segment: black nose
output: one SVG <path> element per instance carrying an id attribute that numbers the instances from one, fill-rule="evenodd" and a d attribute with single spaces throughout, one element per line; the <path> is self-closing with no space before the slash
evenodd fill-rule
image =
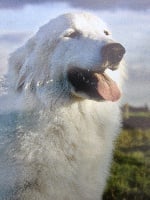
<path id="1" fill-rule="evenodd" d="M 102 48 L 101 52 L 103 61 L 104 62 L 108 61 L 110 65 L 115 65 L 120 64 L 118 63 L 122 60 L 124 53 L 125 55 L 125 48 L 119 43 L 110 43 L 102 47 Z"/>

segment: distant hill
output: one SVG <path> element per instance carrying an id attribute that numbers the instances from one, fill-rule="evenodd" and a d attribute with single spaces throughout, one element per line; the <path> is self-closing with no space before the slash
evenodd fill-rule
<path id="1" fill-rule="evenodd" d="M 133 129 L 138 128 L 146 130 L 144 129 L 150 129 L 150 112 L 148 107 L 147 106 L 141 107 L 133 107 L 127 104 L 125 105 L 124 105 L 122 109 L 123 113 L 123 127 L 127 129 Z"/>

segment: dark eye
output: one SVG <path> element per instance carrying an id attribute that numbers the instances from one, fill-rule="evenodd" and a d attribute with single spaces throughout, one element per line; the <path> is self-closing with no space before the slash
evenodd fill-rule
<path id="1" fill-rule="evenodd" d="M 82 34 L 78 31 L 74 31 L 74 32 L 67 33 L 65 36 L 65 37 L 72 38 L 80 38 L 78 37 Z"/>
<path id="2" fill-rule="evenodd" d="M 104 30 L 104 34 L 108 36 L 109 35 L 111 34 L 106 30 Z"/>

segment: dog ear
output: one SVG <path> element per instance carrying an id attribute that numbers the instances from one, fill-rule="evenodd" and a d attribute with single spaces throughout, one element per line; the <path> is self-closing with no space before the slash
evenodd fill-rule
<path id="1" fill-rule="evenodd" d="M 29 90 L 33 92 L 35 91 L 35 83 L 33 77 L 33 73 L 31 73 L 28 66 L 24 66 L 21 68 L 24 68 L 20 70 L 19 77 L 16 84 L 15 90 L 21 92 L 23 89 L 24 88 Z"/>
<path id="2" fill-rule="evenodd" d="M 9 85 L 10 89 L 12 89 L 16 91 L 21 90 L 25 84 L 27 79 L 29 78 L 29 72 L 28 74 L 29 67 L 27 63 L 30 56 L 33 51 L 36 44 L 35 43 L 35 38 L 31 38 L 25 45 L 19 48 L 14 52 L 10 54 L 8 65 L 8 71 L 7 76 L 9 81 Z"/>
<path id="3" fill-rule="evenodd" d="M 25 73 L 21 75 L 18 80 L 16 86 L 16 91 L 20 91 L 23 87 L 25 83 L 26 78 L 26 76 L 27 78 L 26 73 Z"/>
<path id="4" fill-rule="evenodd" d="M 27 75 L 26 70 L 27 72 L 25 64 L 26 60 L 25 48 L 20 48 L 15 51 L 15 52 L 10 55 L 9 62 L 9 68 L 8 73 L 7 75 L 9 80 L 10 88 L 15 90 L 16 91 L 20 91 L 23 87 L 24 86 Z"/>

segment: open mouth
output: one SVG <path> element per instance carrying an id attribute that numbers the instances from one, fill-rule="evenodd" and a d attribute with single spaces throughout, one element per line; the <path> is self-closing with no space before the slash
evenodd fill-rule
<path id="1" fill-rule="evenodd" d="M 104 72 L 99 72 L 85 69 L 77 68 L 79 67 L 74 67 L 68 70 L 68 79 L 69 81 L 72 85 L 74 89 L 74 93 L 77 95 L 84 94 L 90 98 L 98 101 L 104 100 L 111 101 L 113 102 L 118 100 L 121 96 L 121 93 L 115 81 L 114 81 Z"/>

